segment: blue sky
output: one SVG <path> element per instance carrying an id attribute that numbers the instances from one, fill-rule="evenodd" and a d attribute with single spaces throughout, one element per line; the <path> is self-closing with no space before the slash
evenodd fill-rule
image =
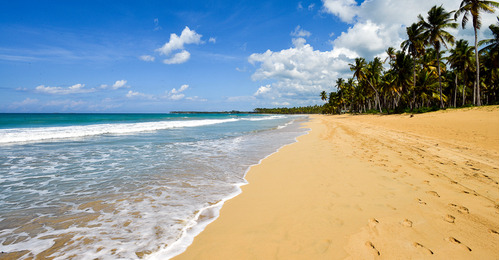
<path id="1" fill-rule="evenodd" d="M 398 47 L 405 36 L 405 27 L 417 21 L 417 14 L 424 14 L 438 2 L 426 0 L 391 0 L 245 1 L 91 1 L 47 1 L 0 1 L 0 112 L 168 112 L 174 110 L 197 110 L 204 111 L 239 110 L 250 111 L 257 107 L 297 106 L 323 104 L 318 95 L 322 90 L 333 91 L 337 77 L 352 77 L 348 65 L 355 57 L 362 56 L 370 60 L 375 56 L 383 56 L 388 46 Z M 488 25 L 496 22 L 496 14 L 484 15 L 480 38 L 489 37 Z M 473 42 L 473 30 L 452 30 L 455 36 Z M 458 9 L 460 0 L 444 0 L 439 2 L 449 11 Z"/>

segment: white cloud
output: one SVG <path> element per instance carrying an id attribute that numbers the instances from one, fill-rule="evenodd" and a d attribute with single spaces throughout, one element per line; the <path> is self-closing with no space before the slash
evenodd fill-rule
<path id="1" fill-rule="evenodd" d="M 357 4 L 355 0 L 323 0 L 324 9 L 325 11 L 334 15 L 338 17 L 343 21 L 348 23 L 352 23 L 353 22 L 358 10 L 357 8 Z"/>
<path id="2" fill-rule="evenodd" d="M 212 37 L 210 37 L 209 40 L 210 43 L 214 43 L 215 45 L 216 41 L 216 38 Z"/>
<path id="3" fill-rule="evenodd" d="M 140 98 L 153 99 L 155 98 L 151 95 L 146 94 L 130 90 L 129 91 L 126 95 L 127 98 Z"/>
<path id="4" fill-rule="evenodd" d="M 35 89 L 36 92 L 52 94 L 59 95 L 75 94 L 86 93 L 94 92 L 95 90 L 94 88 L 88 89 L 84 89 L 85 85 L 83 84 L 76 84 L 66 88 L 60 87 L 53 87 L 41 85 L 37 86 Z"/>
<path id="5" fill-rule="evenodd" d="M 127 81 L 125 80 L 120 80 L 116 81 L 113 85 L 112 88 L 115 89 L 126 87 L 127 87 L 126 85 Z"/>
<path id="6" fill-rule="evenodd" d="M 185 97 L 185 95 L 183 94 L 173 94 L 169 96 L 170 99 L 175 100 L 179 100 Z"/>
<path id="7" fill-rule="evenodd" d="M 109 89 L 116 90 L 122 88 L 130 88 L 130 86 L 126 85 L 127 81 L 125 80 L 118 80 L 111 86 L 110 86 L 106 84 L 102 84 L 101 87 L 103 89 Z"/>
<path id="8" fill-rule="evenodd" d="M 155 61 L 155 57 L 154 57 L 150 55 L 143 55 L 138 58 L 140 59 L 147 62 L 151 62 Z"/>
<path id="9" fill-rule="evenodd" d="M 176 90 L 174 87 L 171 91 L 171 93 L 175 93 L 174 94 L 182 92 L 189 88 L 189 85 L 185 84 L 186 85 L 182 85 L 179 89 L 180 90 Z"/>
<path id="10" fill-rule="evenodd" d="M 188 51 L 184 50 L 183 50 L 180 52 L 175 54 L 175 55 L 168 59 L 163 60 L 163 63 L 168 64 L 180 64 L 185 62 L 189 60 L 190 56 L 190 54 Z"/>
<path id="11" fill-rule="evenodd" d="M 269 85 L 263 86 L 262 86 L 258 89 L 256 93 L 254 93 L 254 96 L 260 96 L 264 95 L 264 94 L 269 92 L 271 89 L 271 85 L 267 84 Z"/>
<path id="12" fill-rule="evenodd" d="M 173 51 L 178 50 L 182 50 L 184 49 L 184 45 L 191 44 L 199 44 L 203 43 L 201 40 L 202 35 L 198 34 L 193 30 L 191 30 L 186 26 L 184 30 L 182 32 L 180 36 L 178 36 L 174 33 L 171 34 L 169 42 L 165 43 L 162 47 L 157 49 L 156 51 L 160 52 L 160 54 L 164 55 L 168 55 Z"/>
<path id="13" fill-rule="evenodd" d="M 315 5 L 316 4 L 312 3 L 308 6 L 308 10 L 311 11 L 314 9 Z"/>
<path id="14" fill-rule="evenodd" d="M 397 32 L 401 27 L 397 25 L 376 24 L 369 20 L 364 22 L 359 22 L 349 28 L 347 32 L 342 32 L 340 36 L 332 42 L 336 48 L 341 48 L 346 50 L 350 53 L 356 53 L 368 59 L 372 59 L 373 56 L 382 52 L 390 46 L 398 47 L 403 40 Z"/>
<path id="15" fill-rule="evenodd" d="M 298 37 L 308 37 L 312 34 L 310 32 L 305 30 L 300 27 L 300 25 L 298 25 L 295 29 L 295 30 L 290 33 L 291 36 Z"/>
<path id="16" fill-rule="evenodd" d="M 359 5 L 353 0 L 323 0 L 323 10 L 338 17 L 343 21 L 352 25 L 347 32 L 344 32 L 333 41 L 335 48 L 341 48 L 360 55 L 367 59 L 371 59 L 375 56 L 382 54 L 389 47 L 399 48 L 401 42 L 407 37 L 405 28 L 418 21 L 417 17 L 420 13 L 425 18 L 428 12 L 434 5 L 439 4 L 433 1 L 407 0 L 388 0 L 366 1 Z M 458 39 L 465 39 L 472 43 L 474 39 L 472 27 L 469 23 L 467 30 L 457 29 L 447 29 Z M 484 25 L 479 34 L 479 38 L 484 39 L 489 32 L 488 28 L 489 24 L 496 23 L 496 14 L 488 14 L 482 13 L 483 25 Z M 439 2 L 449 12 L 459 8 L 460 2 L 456 0 L 443 0 Z M 461 23 L 461 19 L 457 22 Z"/>
<path id="17" fill-rule="evenodd" d="M 185 96 L 186 95 L 181 92 L 183 92 L 189 88 L 189 85 L 185 84 L 178 89 L 174 88 L 168 92 L 166 98 L 173 100 L 179 100 L 184 98 Z"/>
<path id="18" fill-rule="evenodd" d="M 208 99 L 201 98 L 197 96 L 192 96 L 194 97 L 186 97 L 187 100 L 201 102 L 206 102 L 207 100 Z"/>
<path id="19" fill-rule="evenodd" d="M 294 105 L 303 105 L 318 104 L 319 100 L 319 94 L 322 90 L 329 91 L 334 90 L 335 81 L 340 77 L 345 78 L 353 77 L 348 64 L 353 62 L 354 58 L 362 56 L 369 61 L 376 56 L 383 56 L 388 47 L 399 48 L 400 44 L 406 37 L 406 27 L 418 21 L 417 16 L 421 13 L 425 18 L 429 9 L 438 3 L 431 1 L 409 0 L 366 0 L 360 4 L 353 0 L 323 0 L 323 11 L 338 17 L 343 21 L 350 24 L 347 30 L 336 35 L 330 34 L 332 47 L 331 51 L 322 51 L 316 50 L 304 39 L 311 34 L 298 26 L 291 32 L 293 48 L 274 51 L 268 50 L 263 53 L 255 53 L 249 56 L 248 61 L 257 67 L 252 76 L 253 81 L 265 81 L 254 93 L 253 98 L 264 105 L 275 105 L 288 103 Z M 474 37 L 470 23 L 467 30 L 448 30 L 458 39 L 464 38 L 472 44 Z M 496 14 L 482 14 L 483 27 L 479 35 L 481 39 L 485 32 L 489 32 L 488 25 L 496 22 Z M 448 11 L 456 10 L 460 3 L 456 0 L 442 0 L 443 7 Z M 304 8 L 300 2 L 298 9 Z"/>
<path id="20" fill-rule="evenodd" d="M 281 103 L 285 102 L 292 103 L 312 104 L 319 101 L 318 93 L 324 90 L 333 90 L 332 86 L 337 77 L 347 77 L 350 73 L 348 63 L 345 56 L 342 56 L 332 50 L 323 52 L 318 50 L 314 50 L 303 38 L 297 38 L 293 40 L 295 47 L 275 52 L 268 50 L 263 53 L 254 53 L 247 59 L 252 65 L 260 65 L 252 76 L 252 80 L 275 80 L 270 84 L 261 87 L 254 93 L 254 97 L 261 99 L 274 100 Z"/>

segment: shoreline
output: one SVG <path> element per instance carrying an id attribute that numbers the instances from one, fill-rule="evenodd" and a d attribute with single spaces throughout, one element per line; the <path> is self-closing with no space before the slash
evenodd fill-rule
<path id="1" fill-rule="evenodd" d="M 173 259 L 344 259 L 368 259 L 380 256 L 386 258 L 409 256 L 418 258 L 431 256 L 463 259 L 498 257 L 498 106 L 492 107 L 446 111 L 418 114 L 411 118 L 407 115 L 377 116 L 370 115 L 312 116 L 306 126 L 312 130 L 296 139 L 299 141 L 283 147 L 251 168 L 245 175 L 249 185 L 242 186 L 242 193 L 225 203 L 220 212 L 220 216 L 200 233 L 186 251 Z"/>
<path id="2" fill-rule="evenodd" d="M 200 209 L 194 218 L 189 220 L 190 224 L 183 229 L 179 239 L 164 249 L 153 253 L 146 258 L 150 260 L 171 259 L 185 252 L 193 242 L 196 237 L 205 230 L 206 227 L 219 218 L 221 209 L 223 208 L 224 204 L 238 196 L 242 193 L 242 188 L 250 183 L 246 180 L 247 175 L 253 167 L 260 165 L 265 159 L 279 152 L 283 148 L 298 142 L 298 138 L 309 133 L 310 129 L 303 131 L 301 134 L 294 138 L 293 142 L 284 145 L 278 148 L 273 152 L 261 159 L 256 163 L 248 166 L 243 175 L 243 182 L 234 185 L 239 189 L 235 192 L 230 194 L 215 204 Z M 287 125 L 294 123 L 297 119 L 296 119 L 291 122 L 286 124 Z M 306 119 L 300 119 L 303 120 L 310 120 L 308 116 Z"/>

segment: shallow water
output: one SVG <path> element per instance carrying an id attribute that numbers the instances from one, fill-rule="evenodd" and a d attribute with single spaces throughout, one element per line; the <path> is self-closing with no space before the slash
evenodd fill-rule
<path id="1" fill-rule="evenodd" d="M 75 257 L 79 259 L 134 259 L 153 256 L 164 259 L 180 252 L 191 242 L 192 237 L 202 230 L 205 225 L 216 217 L 223 201 L 239 193 L 247 169 L 282 146 L 294 142 L 295 138 L 307 131 L 299 126 L 307 118 L 294 116 L 247 115 L 136 115 L 64 115 L 55 120 L 53 115 L 47 115 L 48 119 L 41 115 L 28 116 L 19 114 L 29 119 L 24 121 L 18 118 L 13 123 L 6 119 L 0 119 L 0 230 L 0 249 L 5 255 L 17 252 L 24 259 L 34 256 L 50 256 L 60 260 Z"/>

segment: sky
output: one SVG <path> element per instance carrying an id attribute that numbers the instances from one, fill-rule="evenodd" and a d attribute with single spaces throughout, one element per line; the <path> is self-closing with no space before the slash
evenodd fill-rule
<path id="1" fill-rule="evenodd" d="M 442 5 L 448 11 L 457 10 L 461 0 L 265 0 L 171 0 L 167 1 L 99 0 L 35 0 L 16 1 L 0 0 L 0 112 L 81 113 L 163 113 L 173 111 L 227 111 L 232 110 L 251 111 L 255 108 L 287 107 L 323 104 L 318 95 L 322 91 L 335 91 L 335 79 L 353 77 L 348 65 L 358 56 L 371 60 L 376 56 L 383 58 L 388 47 L 399 49 L 400 44 L 406 37 L 406 27 L 417 21 L 419 13 L 426 17 L 427 11 L 434 5 Z M 479 39 L 492 38 L 487 26 L 497 22 L 498 9 L 495 14 L 482 14 L 483 26 L 479 34 Z M 457 38 L 475 42 L 472 27 L 469 23 L 466 28 L 448 30 Z"/>

